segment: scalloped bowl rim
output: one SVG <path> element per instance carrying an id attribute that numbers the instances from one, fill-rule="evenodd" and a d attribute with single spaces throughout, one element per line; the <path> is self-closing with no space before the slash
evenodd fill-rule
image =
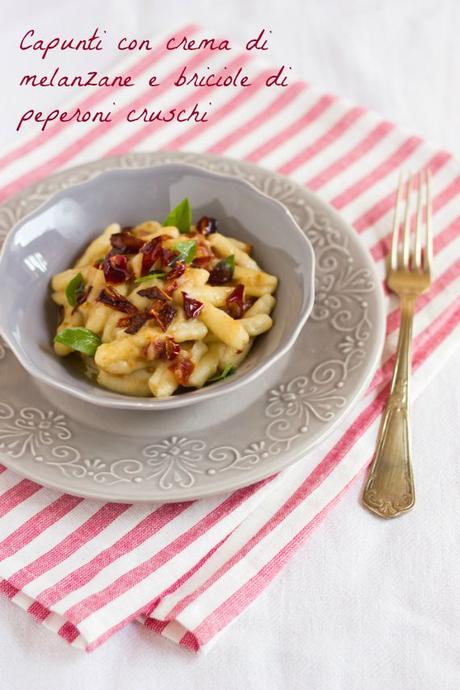
<path id="1" fill-rule="evenodd" d="M 100 393 L 103 388 L 95 384 L 99 393 L 98 398 L 80 388 L 77 383 L 71 384 L 42 372 L 36 364 L 21 353 L 16 347 L 16 340 L 11 337 L 5 327 L 0 312 L 0 333 L 23 367 L 36 379 L 56 389 L 97 406 L 120 409 L 157 410 L 173 409 L 210 400 L 226 393 L 231 393 L 253 381 L 285 355 L 293 346 L 312 311 L 315 295 L 315 256 L 311 243 L 294 218 L 291 212 L 279 201 L 260 190 L 248 181 L 233 175 L 209 170 L 191 163 L 161 163 L 145 167 L 132 169 L 118 168 L 103 171 L 82 182 L 70 185 L 66 188 L 53 194 L 45 201 L 15 224 L 7 234 L 0 252 L 0 278 L 7 253 L 11 250 L 14 236 L 24 224 L 54 205 L 72 190 L 88 188 L 101 179 L 141 172 L 146 173 L 153 170 L 178 167 L 207 176 L 221 178 L 250 190 L 267 203 L 277 207 L 284 212 L 292 232 L 298 233 L 304 239 L 305 253 L 310 255 L 310 273 L 307 277 L 309 292 L 296 326 L 281 344 L 267 357 L 254 365 L 251 371 L 240 378 L 231 377 L 215 384 L 166 398 L 135 397 L 112 393 L 113 397 L 106 397 Z"/>

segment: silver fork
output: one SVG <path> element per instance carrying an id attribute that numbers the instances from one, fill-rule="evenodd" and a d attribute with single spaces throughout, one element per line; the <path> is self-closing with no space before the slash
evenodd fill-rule
<path id="1" fill-rule="evenodd" d="M 411 365 L 411 346 L 413 317 L 417 297 L 430 289 L 433 257 L 431 194 L 431 176 L 428 170 L 418 176 L 418 195 L 414 239 L 411 249 L 411 192 L 414 179 L 409 175 L 406 183 L 401 176 L 396 199 L 392 235 L 392 242 L 387 271 L 387 286 L 400 297 L 401 322 L 390 394 L 384 412 L 370 475 L 363 493 L 363 503 L 368 509 L 385 518 L 394 517 L 411 509 L 415 502 L 415 496 L 411 457 L 411 441 L 409 415 L 409 384 Z M 401 223 L 400 218 L 403 202 L 404 191 L 406 196 L 402 242 L 399 241 Z"/>

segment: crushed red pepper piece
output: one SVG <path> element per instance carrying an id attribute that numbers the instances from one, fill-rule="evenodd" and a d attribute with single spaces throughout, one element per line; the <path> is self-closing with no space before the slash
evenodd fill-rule
<path id="1" fill-rule="evenodd" d="M 194 365 L 191 359 L 187 356 L 182 355 L 176 358 L 176 359 L 169 368 L 172 371 L 180 385 L 186 385 L 194 369 Z"/>
<path id="2" fill-rule="evenodd" d="M 215 259 L 215 256 L 211 249 L 201 242 L 197 242 L 197 247 L 196 254 L 193 260 L 192 265 L 196 267 L 203 268 L 207 268 L 211 260 Z"/>
<path id="3" fill-rule="evenodd" d="M 182 276 L 185 271 L 186 267 L 185 262 L 181 261 L 177 261 L 168 273 L 165 280 L 170 281 L 175 280 L 181 276 Z"/>
<path id="4" fill-rule="evenodd" d="M 170 303 L 162 302 L 159 307 L 155 302 L 150 310 L 151 316 L 155 319 L 162 330 L 166 331 L 169 326 L 174 318 L 176 314 L 176 310 L 174 306 Z"/>
<path id="5" fill-rule="evenodd" d="M 210 272 L 210 275 L 208 281 L 209 285 L 223 285 L 231 281 L 233 277 L 234 269 L 234 261 L 229 260 L 233 257 L 228 257 L 218 262 Z"/>
<path id="6" fill-rule="evenodd" d="M 110 251 L 103 260 L 102 270 L 103 269 L 105 281 L 111 284 L 116 284 L 128 281 L 132 276 L 132 272 L 128 264 L 127 255 L 113 253 Z"/>
<path id="7" fill-rule="evenodd" d="M 198 221 L 196 225 L 197 231 L 205 236 L 216 232 L 218 228 L 216 219 L 213 217 L 202 216 Z"/>
<path id="8" fill-rule="evenodd" d="M 138 294 L 153 300 L 170 301 L 171 297 L 163 290 L 157 286 L 153 286 L 138 290 Z"/>
<path id="9" fill-rule="evenodd" d="M 162 253 L 162 241 L 169 238 L 167 237 L 169 236 L 161 235 L 154 238 L 143 245 L 140 251 L 142 254 L 142 265 L 141 274 L 144 275 L 149 272 L 153 265 L 160 260 Z"/>
<path id="10" fill-rule="evenodd" d="M 180 255 L 178 252 L 170 250 L 167 248 L 162 248 L 161 260 L 161 264 L 163 268 L 171 267 L 174 268 Z"/>
<path id="11" fill-rule="evenodd" d="M 112 234 L 110 237 L 110 242 L 113 249 L 120 254 L 137 254 L 145 243 L 145 241 L 133 235 L 128 231 L 132 228 L 124 228 L 121 232 Z"/>
<path id="12" fill-rule="evenodd" d="M 143 354 L 146 359 L 150 360 L 161 359 L 169 361 L 172 361 L 181 354 L 181 346 L 172 337 L 166 336 L 153 339 L 144 347 Z"/>
<path id="13" fill-rule="evenodd" d="M 97 301 L 100 302 L 109 307 L 127 314 L 136 314 L 138 311 L 137 307 L 133 304 L 125 297 L 117 292 L 114 288 L 108 287 L 110 288 L 103 288 L 97 297 Z"/>
<path id="14" fill-rule="evenodd" d="M 159 338 L 154 341 L 154 346 L 157 358 L 164 359 L 168 361 L 172 361 L 181 353 L 181 348 L 179 344 L 171 337 L 167 336 L 163 338 Z"/>
<path id="15" fill-rule="evenodd" d="M 175 341 L 174 338 L 166 337 L 165 340 L 164 353 L 167 360 L 172 361 L 180 354 L 181 350 L 180 344 Z"/>
<path id="16" fill-rule="evenodd" d="M 185 315 L 187 319 L 196 318 L 201 312 L 203 308 L 203 303 L 198 300 L 191 298 L 186 292 L 182 292 L 183 298 L 183 303 Z"/>
<path id="17" fill-rule="evenodd" d="M 238 284 L 227 298 L 226 301 L 226 307 L 227 311 L 232 318 L 237 319 L 242 317 L 249 306 L 244 300 L 244 284 Z"/>
<path id="18" fill-rule="evenodd" d="M 139 295 L 144 296 L 152 300 L 152 304 L 149 310 L 151 317 L 155 319 L 162 330 L 165 332 L 176 314 L 176 310 L 172 303 L 170 295 L 160 288 L 156 286 L 152 286 L 138 291 Z"/>
<path id="19" fill-rule="evenodd" d="M 151 318 L 151 314 L 148 312 L 139 312 L 122 318 L 118 321 L 117 326 L 125 328 L 125 332 L 128 334 L 133 335 L 138 332 L 143 325 Z"/>
<path id="20" fill-rule="evenodd" d="M 177 282 L 178 281 L 169 281 L 165 286 L 165 292 L 172 298 L 174 292 L 177 288 L 178 287 Z"/>

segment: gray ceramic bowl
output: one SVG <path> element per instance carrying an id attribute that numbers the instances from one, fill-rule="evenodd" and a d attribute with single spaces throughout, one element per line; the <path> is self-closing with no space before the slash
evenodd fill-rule
<path id="1" fill-rule="evenodd" d="M 0 314 L 0 332 L 26 370 L 37 379 L 88 402 L 109 407 L 152 410 L 178 407 L 232 392 L 253 380 L 290 349 L 299 334 L 312 308 L 314 296 L 314 254 L 310 243 L 286 208 L 279 202 L 265 195 L 243 180 L 183 164 L 169 164 L 134 170 L 116 170 L 103 173 L 86 182 L 60 192 L 13 228 L 6 239 L 0 259 L 0 279 L 2 287 L 2 308 Z M 54 354 L 52 342 L 57 322 L 57 310 L 50 298 L 50 280 L 52 275 L 69 267 L 87 244 L 111 222 L 118 222 L 123 226 L 133 225 L 147 219 L 161 219 L 186 195 L 191 200 L 194 221 L 203 215 L 216 216 L 224 233 L 253 243 L 255 257 L 263 268 L 280 279 L 272 329 L 258 339 L 248 357 L 231 377 L 221 382 L 163 400 L 126 396 L 105 390 L 83 376 L 71 358 L 60 359 Z"/>

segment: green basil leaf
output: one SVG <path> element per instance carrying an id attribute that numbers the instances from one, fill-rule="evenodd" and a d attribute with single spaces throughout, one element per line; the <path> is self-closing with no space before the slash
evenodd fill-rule
<path id="1" fill-rule="evenodd" d="M 78 293 L 83 286 L 83 277 L 81 273 L 79 273 L 71 279 L 66 288 L 65 293 L 68 304 L 73 307 L 76 306 Z"/>
<path id="2" fill-rule="evenodd" d="M 232 276 L 235 268 L 235 257 L 233 254 L 228 256 L 224 259 L 220 260 L 216 266 L 228 268 L 231 272 Z"/>
<path id="3" fill-rule="evenodd" d="M 149 280 L 157 278 L 162 278 L 166 276 L 166 273 L 161 271 L 155 271 L 150 273 L 143 276 L 141 276 L 135 279 L 135 284 L 138 284 L 146 281 Z"/>
<path id="4" fill-rule="evenodd" d="M 192 211 L 189 200 L 188 198 L 184 198 L 174 209 L 172 209 L 163 222 L 162 226 L 174 226 L 182 233 L 187 233 L 190 229 L 192 221 Z"/>
<path id="5" fill-rule="evenodd" d="M 54 342 L 60 343 L 74 350 L 81 352 L 90 356 L 93 356 L 101 343 L 100 337 L 95 333 L 87 328 L 77 327 L 72 327 L 63 330 L 54 337 Z"/>
<path id="6" fill-rule="evenodd" d="M 208 380 L 208 382 L 215 382 L 223 380 L 229 376 L 233 373 L 234 369 L 233 365 L 229 364 L 226 364 L 224 368 L 220 374 Z"/>
<path id="7" fill-rule="evenodd" d="M 183 241 L 176 243 L 174 247 L 175 251 L 179 252 L 178 260 L 185 262 L 187 264 L 191 264 L 196 255 L 197 251 L 197 244 L 195 240 L 191 240 L 187 241 Z"/>

